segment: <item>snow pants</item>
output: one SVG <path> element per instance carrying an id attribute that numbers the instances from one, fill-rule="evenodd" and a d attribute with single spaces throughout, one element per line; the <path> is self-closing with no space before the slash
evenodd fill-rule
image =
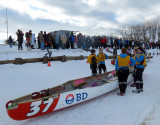
<path id="1" fill-rule="evenodd" d="M 132 76 L 134 81 L 134 85 L 136 81 L 135 80 L 135 75 L 136 77 L 135 73 L 137 69 L 136 70 L 136 65 L 134 68 L 134 74 Z"/>
<path id="2" fill-rule="evenodd" d="M 105 64 L 100 64 L 98 65 L 99 73 L 100 75 L 102 71 L 103 69 L 104 74 L 106 72 L 106 68 Z"/>
<path id="3" fill-rule="evenodd" d="M 137 68 L 135 75 L 135 79 L 136 87 L 137 90 L 142 89 L 143 91 L 143 80 L 142 76 L 143 74 L 144 68 Z"/>
<path id="4" fill-rule="evenodd" d="M 18 50 L 22 49 L 21 50 L 23 49 L 22 45 L 22 41 L 18 41 Z"/>
<path id="5" fill-rule="evenodd" d="M 90 64 L 90 68 L 92 72 L 92 76 L 96 75 L 97 73 L 97 64 Z"/>
<path id="6" fill-rule="evenodd" d="M 118 81 L 119 85 L 120 93 L 125 93 L 127 86 L 127 81 L 129 73 L 129 69 L 127 67 L 126 69 L 122 69 L 118 70 Z"/>

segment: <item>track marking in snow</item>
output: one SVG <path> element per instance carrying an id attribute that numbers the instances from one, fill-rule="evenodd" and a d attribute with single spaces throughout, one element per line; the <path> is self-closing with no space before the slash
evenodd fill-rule
<path id="1" fill-rule="evenodd" d="M 139 124 L 142 125 L 159 125 L 160 123 L 160 119 L 159 121 L 159 122 L 155 121 L 155 119 L 159 119 L 159 118 L 156 117 L 159 116 L 160 117 L 160 114 L 160 113 L 158 112 L 160 112 L 160 101 L 158 104 L 154 106 L 152 110 L 146 117 L 143 122 L 144 123 Z M 157 114 L 159 113 L 159 114 L 159 115 Z"/>

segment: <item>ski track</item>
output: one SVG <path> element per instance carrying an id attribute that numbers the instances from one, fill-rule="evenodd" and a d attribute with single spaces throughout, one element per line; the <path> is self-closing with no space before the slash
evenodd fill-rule
<path id="1" fill-rule="evenodd" d="M 133 93 L 131 91 L 136 88 L 131 88 L 128 84 L 126 95 L 122 97 L 115 94 L 118 90 L 109 93 L 87 102 L 82 103 L 78 105 L 56 112 L 48 114 L 44 116 L 22 121 L 16 121 L 11 119 L 7 114 L 5 107 L 6 102 L 12 99 L 37 91 L 58 85 L 66 81 L 77 78 L 88 76 L 90 75 L 90 70 L 89 66 L 86 62 L 86 60 L 78 61 L 68 61 L 64 63 L 60 62 L 51 62 L 51 67 L 47 67 L 47 65 L 40 63 L 32 63 L 20 65 L 8 64 L 4 65 L 0 65 L 0 74 L 1 78 L 0 91 L 0 109 L 1 113 L 0 118 L 0 125 L 49 125 L 53 124 L 60 125 L 85 125 L 83 124 L 92 125 L 155 125 L 159 125 L 158 118 L 159 112 L 156 112 L 160 106 L 160 93 L 159 89 L 160 87 L 159 80 L 160 82 L 159 71 L 159 66 L 160 60 L 159 56 L 155 55 L 153 59 L 149 62 L 147 67 L 144 72 L 144 92 L 139 94 Z M 81 50 L 66 50 L 62 52 L 62 50 L 55 50 L 53 55 L 66 54 L 73 56 L 72 54 L 89 55 L 91 52 L 81 52 Z M 15 58 L 17 50 L 13 50 L 13 52 L 7 52 L 4 47 L 4 51 L 1 53 L 0 57 L 4 57 L 1 59 L 10 58 Z M 26 55 L 29 56 L 28 53 L 33 53 L 32 57 L 36 57 L 39 52 L 42 56 L 45 52 L 38 50 L 33 51 L 29 52 L 24 50 L 19 55 L 26 59 Z M 114 70 L 114 66 L 110 64 L 110 60 L 106 60 L 107 71 Z M 149 52 L 158 52 L 160 51 L 154 50 L 149 50 Z"/>

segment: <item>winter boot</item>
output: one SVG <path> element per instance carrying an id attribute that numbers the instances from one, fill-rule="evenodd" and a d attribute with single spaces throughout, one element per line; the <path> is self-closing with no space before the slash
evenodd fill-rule
<path id="1" fill-rule="evenodd" d="M 117 95 L 122 96 L 124 96 L 125 93 L 122 93 L 118 92 Z"/>
<path id="2" fill-rule="evenodd" d="M 96 76 L 98 74 L 96 73 L 92 73 L 92 76 Z"/>
<path id="3" fill-rule="evenodd" d="M 140 93 L 140 90 L 132 90 L 133 93 Z"/>
<path id="4" fill-rule="evenodd" d="M 139 81 L 136 81 L 136 90 L 132 90 L 133 93 L 140 93 L 140 85 Z"/>
<path id="5" fill-rule="evenodd" d="M 119 82 L 119 85 L 120 93 L 124 93 L 124 87 L 123 82 Z"/>
<path id="6" fill-rule="evenodd" d="M 140 83 L 140 92 L 143 92 L 143 83 Z"/>
<path id="7" fill-rule="evenodd" d="M 124 88 L 124 93 L 125 93 L 127 86 L 127 82 L 123 84 Z"/>
<path id="8" fill-rule="evenodd" d="M 134 83 L 129 86 L 133 87 L 136 87 L 136 84 Z"/>

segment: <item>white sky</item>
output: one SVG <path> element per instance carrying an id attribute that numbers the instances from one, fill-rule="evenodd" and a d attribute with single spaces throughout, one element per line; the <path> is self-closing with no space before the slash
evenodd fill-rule
<path id="1" fill-rule="evenodd" d="M 109 35 L 115 32 L 115 28 L 122 24 L 136 24 L 145 21 L 146 19 L 150 19 L 154 17 L 159 16 L 160 8 L 160 0 L 140 0 L 142 1 L 136 0 L 79 0 L 22 0 L 0 0 L 0 37 L 0 41 L 6 39 L 6 27 L 5 23 L 1 21 L 1 20 L 5 20 L 5 11 L 8 7 L 9 30 L 9 34 L 16 38 L 15 32 L 20 29 L 24 32 L 31 30 L 37 34 L 41 30 L 49 32 L 56 30 L 73 30 L 80 31 L 84 34 L 92 35 L 105 34 Z"/>

